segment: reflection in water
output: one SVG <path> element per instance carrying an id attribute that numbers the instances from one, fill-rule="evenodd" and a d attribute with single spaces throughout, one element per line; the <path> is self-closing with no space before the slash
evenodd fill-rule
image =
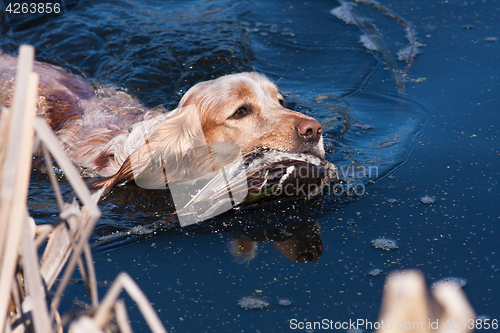
<path id="1" fill-rule="evenodd" d="M 231 240 L 228 247 L 231 254 L 235 257 L 238 262 L 243 263 L 249 262 L 257 255 L 258 243 L 272 241 L 277 249 L 287 258 L 293 261 L 300 262 L 315 262 L 321 257 L 323 250 L 319 225 L 316 221 L 304 225 L 263 230 L 254 234 L 240 237 L 236 236 L 235 239 Z"/>

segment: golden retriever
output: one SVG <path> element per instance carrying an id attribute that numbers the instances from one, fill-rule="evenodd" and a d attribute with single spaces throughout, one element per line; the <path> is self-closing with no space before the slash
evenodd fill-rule
<path id="1" fill-rule="evenodd" d="M 86 168 L 105 178 L 94 186 L 110 188 L 119 183 L 131 180 L 140 172 L 146 172 L 148 162 L 141 161 L 147 152 L 150 156 L 168 157 L 175 165 L 168 172 L 169 178 L 182 179 L 186 175 L 180 164 L 196 163 L 198 147 L 208 147 L 210 151 L 212 143 L 229 143 L 238 146 L 242 155 L 260 148 L 267 148 L 285 152 L 309 154 L 324 159 L 324 153 L 321 124 L 313 118 L 286 108 L 284 99 L 272 82 L 263 75 L 253 72 L 233 74 L 196 84 L 183 96 L 177 108 L 169 113 L 159 109 L 148 110 L 128 94 L 111 89 L 95 88 L 85 79 L 71 74 L 58 67 L 36 61 L 34 69 L 40 76 L 38 114 L 44 114 L 49 124 L 57 134 L 71 160 L 78 166 Z M 0 53 L 0 105 L 8 105 L 11 96 L 17 58 Z M 133 159 L 135 153 L 135 166 Z"/>

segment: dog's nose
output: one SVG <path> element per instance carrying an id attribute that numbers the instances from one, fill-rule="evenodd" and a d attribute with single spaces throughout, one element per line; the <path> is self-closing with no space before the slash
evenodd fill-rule
<path id="1" fill-rule="evenodd" d="M 322 132 L 322 128 L 321 124 L 317 121 L 313 119 L 305 119 L 300 121 L 296 128 L 297 131 L 299 135 L 303 138 L 308 141 L 318 141 L 320 138 Z"/>

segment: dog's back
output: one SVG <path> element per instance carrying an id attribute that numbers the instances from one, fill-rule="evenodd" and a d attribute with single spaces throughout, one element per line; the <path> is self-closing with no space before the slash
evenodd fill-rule
<path id="1" fill-rule="evenodd" d="M 40 78 L 39 93 L 40 98 L 37 107 L 37 114 L 45 114 L 50 126 L 56 131 L 60 130 L 73 120 L 83 116 L 83 109 L 80 101 L 88 100 L 94 97 L 92 86 L 81 78 L 72 75 L 60 68 L 44 63 L 35 62 L 34 71 L 38 73 Z M 0 105 L 10 105 L 15 78 L 15 74 L 18 58 L 0 53 Z"/>
<path id="2" fill-rule="evenodd" d="M 35 61 L 34 69 L 39 75 L 39 99 L 37 105 L 37 114 L 44 115 L 51 127 L 57 134 L 69 156 L 76 164 L 96 171 L 103 176 L 108 176 L 116 173 L 130 152 L 126 151 L 116 151 L 116 147 L 125 148 L 125 144 L 115 144 L 120 141 L 125 141 L 130 132 L 132 125 L 138 122 L 156 117 L 161 114 L 161 111 L 153 111 L 145 109 L 139 102 L 127 94 L 113 89 L 95 88 L 86 80 L 81 77 L 71 74 L 59 67 Z M 15 78 L 17 58 L 12 56 L 0 53 L 0 105 L 9 106 L 11 101 Z"/>

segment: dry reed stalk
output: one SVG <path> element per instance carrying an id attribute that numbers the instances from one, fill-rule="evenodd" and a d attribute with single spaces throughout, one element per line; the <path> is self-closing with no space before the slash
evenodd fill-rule
<path id="1" fill-rule="evenodd" d="M 46 300 L 45 290 L 39 270 L 38 256 L 37 252 L 31 231 L 30 223 L 34 223 L 34 221 L 30 221 L 26 211 L 25 213 L 24 224 L 21 242 L 23 270 L 26 290 L 27 295 L 23 303 L 30 299 L 32 307 L 31 311 L 33 320 L 34 328 L 36 332 L 51 332 L 51 327 Z"/>
<path id="2" fill-rule="evenodd" d="M 98 299 L 93 264 L 88 264 L 93 262 L 88 246 L 88 240 L 100 216 L 100 212 L 97 203 L 102 193 L 98 192 L 92 195 L 70 160 L 66 156 L 62 147 L 44 118 L 38 116 L 35 120 L 35 129 L 42 145 L 48 149 L 58 164 L 64 171 L 66 177 L 80 200 L 84 205 L 81 211 L 75 201 L 72 205 L 65 205 L 61 213 L 61 217 L 66 220 L 68 224 L 60 224 L 55 229 L 42 259 L 42 273 L 47 284 L 52 286 L 71 253 L 71 257 L 57 289 L 51 305 L 51 318 L 53 318 L 59 305 L 62 294 L 77 264 L 82 275 L 86 275 L 81 262 L 81 254 L 85 254 L 90 281 L 84 280 L 89 288 L 93 306 L 97 305 Z M 52 168 L 49 172 L 54 189 L 55 188 L 57 201 L 61 206 L 62 200 L 57 182 L 52 174 Z"/>
<path id="3" fill-rule="evenodd" d="M 8 140 L 9 129 L 10 119 L 10 114 L 11 114 L 9 109 L 4 107 L 0 107 L 0 175 L 2 175 L 4 160 L 6 152 L 6 148 Z M 0 177 L 0 186 L 1 188 L 2 177 Z"/>
<path id="4" fill-rule="evenodd" d="M 64 266 L 71 253 L 71 244 L 69 229 L 77 227 L 72 225 L 76 224 L 75 218 L 72 218 L 64 222 L 58 224 L 50 234 L 50 236 L 41 260 L 41 266 L 40 271 L 48 289 L 50 289 Z M 74 201 L 72 205 L 67 204 L 65 208 L 70 206 L 78 205 Z M 43 241 L 43 239 L 37 238 L 37 243 Z"/>
<path id="5" fill-rule="evenodd" d="M 438 333 L 445 333 L 458 332 L 465 333 L 472 332 L 474 329 L 470 327 L 470 319 L 476 320 L 475 312 L 469 303 L 467 298 L 461 288 L 452 284 L 441 284 L 433 288 L 431 293 L 434 299 L 440 307 L 438 317 L 440 323 L 446 323 L 447 321 L 451 324 L 446 327 L 442 326 Z M 464 320 L 467 324 L 465 329 L 461 327 L 458 331 L 454 326 L 454 321 L 457 320 L 461 325 L 461 320 Z"/>
<path id="6" fill-rule="evenodd" d="M 403 271 L 390 274 L 385 286 L 378 324 L 383 321 L 386 325 L 375 332 L 380 333 L 416 332 L 429 333 L 449 333 L 450 329 L 443 326 L 449 318 L 449 324 L 454 320 L 464 320 L 467 324 L 471 319 L 475 320 L 476 316 L 464 293 L 458 286 L 447 284 L 443 284 L 433 288 L 432 293 L 434 297 L 434 301 L 438 304 L 438 308 L 434 307 L 428 295 L 424 278 L 421 272 L 415 271 Z M 463 328 L 451 329 L 455 333 L 467 333 L 473 331 L 466 325 L 467 327 Z M 440 324 L 438 329 L 429 327 L 429 322 L 435 322 L 437 319 Z M 412 324 L 411 328 L 405 327 L 404 324 Z M 392 327 L 388 327 L 388 323 L 391 323 Z M 397 328 L 397 324 L 403 325 Z"/>
<path id="7" fill-rule="evenodd" d="M 168 333 L 165 329 L 148 300 L 144 294 L 127 273 L 120 273 L 111 286 L 102 302 L 98 307 L 93 316 L 82 315 L 70 324 L 70 331 L 78 333 L 105 332 L 109 331 L 111 323 L 111 319 L 115 314 L 120 332 L 124 333 L 128 333 L 132 332 L 125 306 L 123 301 L 117 298 L 124 289 L 136 303 L 147 322 L 150 328 L 153 333 Z"/>
<path id="8" fill-rule="evenodd" d="M 161 322 L 145 295 L 128 274 L 121 272 L 113 283 L 102 302 L 97 309 L 93 320 L 97 327 L 105 327 L 109 321 L 112 313 L 112 310 L 119 296 L 123 289 L 127 291 L 129 295 L 137 304 L 148 324 L 152 332 L 157 333 L 167 333 Z"/>
<path id="9" fill-rule="evenodd" d="M 0 327 L 6 327 L 6 316 L 8 305 L 11 299 L 10 294 L 14 275 L 18 249 L 23 223 L 27 208 L 26 200 L 28 189 L 31 163 L 33 136 L 33 121 L 36 111 L 36 101 L 38 82 L 38 74 L 32 73 L 34 54 L 34 47 L 23 45 L 20 49 L 16 77 L 11 120 L 8 126 L 8 140 L 2 167 L 0 195 L 0 319 Z"/>
<path id="10" fill-rule="evenodd" d="M 114 306 L 116 319 L 121 333 L 132 333 L 132 329 L 129 322 L 130 322 L 126 309 L 124 301 L 120 299 L 117 299 Z"/>

